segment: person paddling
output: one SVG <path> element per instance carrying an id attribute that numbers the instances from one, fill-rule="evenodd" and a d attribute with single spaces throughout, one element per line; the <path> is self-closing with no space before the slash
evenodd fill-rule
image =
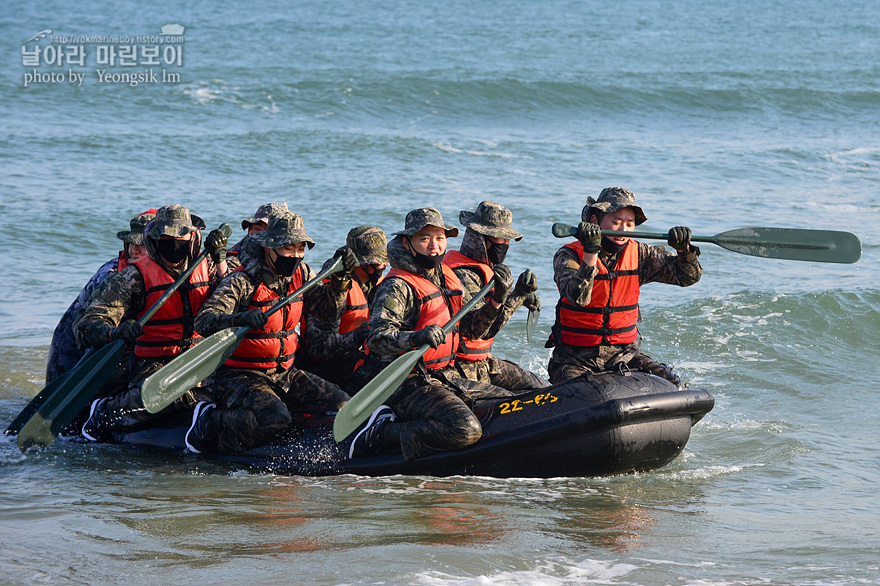
<path id="1" fill-rule="evenodd" d="M 51 339 L 46 373 L 46 384 L 50 383 L 73 368 L 85 354 L 85 349 L 77 346 L 74 326 L 81 313 L 87 306 L 92 296 L 108 278 L 122 270 L 130 263 L 145 255 L 146 251 L 144 244 L 143 230 L 146 224 L 155 217 L 156 209 L 151 209 L 132 218 L 129 223 L 130 230 L 116 232 L 116 237 L 123 241 L 123 248 L 116 257 L 104 263 L 89 280 L 58 322 Z"/>
<path id="2" fill-rule="evenodd" d="M 349 453 L 352 458 L 368 456 L 386 449 L 401 450 L 405 459 L 409 460 L 438 451 L 461 449 L 479 440 L 483 431 L 479 421 L 464 399 L 508 395 L 506 390 L 459 378 L 454 368 L 454 357 L 459 348 L 460 334 L 475 339 L 482 338 L 496 320 L 510 287 L 510 281 L 496 284 L 493 300 L 461 319 L 458 330 L 445 335 L 442 328 L 471 297 L 453 271 L 442 264 L 447 247 L 447 237 L 457 237 L 458 229 L 445 224 L 439 211 L 433 208 L 421 208 L 407 213 L 404 231 L 396 233 L 388 245 L 388 255 L 392 269 L 379 285 L 370 307 L 370 332 L 366 343 L 369 361 L 382 357 L 389 360 L 427 344 L 430 348 L 418 365 L 388 400 L 372 414 L 366 425 L 354 436 Z"/>
<path id="3" fill-rule="evenodd" d="M 205 222 L 181 205 L 174 204 L 159 208 L 154 219 L 146 225 L 144 232 L 147 255 L 132 263 L 107 282 L 107 287 L 87 308 L 75 328 L 81 345 L 99 347 L 111 341 L 121 339 L 133 345 L 131 372 L 127 387 L 115 395 L 97 399 L 92 403 L 88 419 L 82 427 L 82 436 L 92 441 L 105 441 L 118 432 L 136 431 L 147 424 L 180 409 L 192 407 L 196 402 L 194 393 L 188 394 L 158 414 L 151 414 L 144 408 L 140 395 L 140 386 L 147 377 L 158 370 L 166 363 L 196 343 L 199 337 L 194 331 L 193 320 L 205 300 L 226 272 L 225 249 L 227 238 L 220 229 L 210 231 L 205 241 L 205 247 L 211 255 L 203 260 L 189 278 L 143 327 L 136 320 L 143 315 L 199 254 Z"/>
<path id="4" fill-rule="evenodd" d="M 442 263 L 454 270 L 465 290 L 474 295 L 494 276 L 506 282 L 512 281 L 510 270 L 504 263 L 511 240 L 520 241 L 523 235 L 512 228 L 512 212 L 500 204 L 489 201 L 482 201 L 474 212 L 460 211 L 460 222 L 466 228 L 459 251 L 448 251 Z M 496 320 L 482 339 L 472 339 L 462 336 L 460 347 L 456 357 L 456 367 L 462 376 L 471 380 L 489 383 L 513 391 L 549 387 L 549 382 L 509 361 L 496 358 L 491 352 L 494 338 L 518 308 L 525 305 L 536 310 L 541 307 L 537 292 L 537 278 L 528 270 L 521 273 L 511 294 L 506 297 Z"/>
<path id="5" fill-rule="evenodd" d="M 268 203 L 259 206 L 252 217 L 242 220 L 241 227 L 246 233 L 244 238 L 229 248 L 227 252 L 230 257 L 238 255 L 246 237 L 251 234 L 258 232 L 265 231 L 267 227 L 269 218 L 280 213 L 289 211 L 286 202 L 281 204 L 277 203 Z M 238 265 L 234 266 L 230 265 L 230 272 L 235 269 Z"/>
<path id="6" fill-rule="evenodd" d="M 295 329 L 301 322 L 303 301 L 299 297 L 268 317 L 265 312 L 316 275 L 304 259 L 306 247 L 311 248 L 316 244 L 306 233 L 302 217 L 289 211 L 279 211 L 268 219 L 267 230 L 248 235 L 240 249 L 241 268 L 230 274 L 205 303 L 195 322 L 196 330 L 204 337 L 229 327 L 246 326 L 252 329 L 214 376 L 213 391 L 216 402 L 201 402 L 195 408 L 191 425 L 185 437 L 187 448 L 194 453 L 236 453 L 264 444 L 291 428 L 292 412 L 318 412 L 338 410 L 350 397 L 337 386 L 294 366 L 294 357 L 301 341 Z M 328 288 L 319 286 L 305 295 L 316 311 L 335 311 L 335 305 Z M 356 256 L 346 249 L 342 253 L 345 272 L 351 273 L 357 265 Z"/>
<path id="7" fill-rule="evenodd" d="M 637 204 L 633 193 L 621 187 L 609 187 L 601 191 L 597 200 L 588 197 L 577 232 L 577 242 L 565 245 L 554 256 L 554 279 L 561 295 L 556 308 L 557 318 L 546 346 L 554 348 L 548 367 L 551 383 L 559 384 L 588 372 L 627 369 L 648 372 L 662 377 L 683 389 L 679 376 L 669 367 L 640 352 L 637 325 L 640 286 L 651 281 L 687 287 L 699 281 L 703 270 L 698 259 L 701 250 L 691 244 L 691 229 L 677 226 L 669 231 L 668 244 L 677 251 L 672 255 L 662 247 L 645 244 L 620 235 L 608 236 L 607 231 L 633 231 L 648 218 Z"/>
<path id="8" fill-rule="evenodd" d="M 336 298 L 336 311 L 330 316 L 306 306 L 306 343 L 298 358 L 303 368 L 337 384 L 350 393 L 356 392 L 377 373 L 367 373 L 362 368 L 356 378 L 352 376 L 356 366 L 364 360 L 363 344 L 369 332 L 369 303 L 373 298 L 377 287 L 388 264 L 387 237 L 380 228 L 373 226 L 359 226 L 350 230 L 346 238 L 346 245 L 357 258 L 358 266 L 352 273 L 337 273 L 327 280 Z"/>

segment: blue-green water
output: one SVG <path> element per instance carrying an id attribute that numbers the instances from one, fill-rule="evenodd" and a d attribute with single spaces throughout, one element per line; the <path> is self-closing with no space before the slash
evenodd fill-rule
<path id="1" fill-rule="evenodd" d="M 586 197 L 614 184 L 634 190 L 654 232 L 684 223 L 703 236 L 750 225 L 847 230 L 862 239 L 864 257 L 855 265 L 770 261 L 703 246 L 704 279 L 687 290 L 652 284 L 643 290 L 644 350 L 675 365 L 692 387 L 708 388 L 717 398 L 716 409 L 696 426 L 684 455 L 659 472 L 606 479 L 506 480 L 479 478 L 296 478 L 250 475 L 194 460 L 59 443 L 39 457 L 25 457 L 8 441 L 0 442 L 0 578 L 4 583 L 224 583 L 233 582 L 349 584 L 851 584 L 880 582 L 880 464 L 877 348 L 880 344 L 880 7 L 876 3 L 745 1 L 723 7 L 699 2 L 408 2 L 117 4 L 30 3 L 0 8 L 0 263 L 0 426 L 5 427 L 41 387 L 50 332 L 63 311 L 98 266 L 119 250 L 115 235 L 140 210 L 182 202 L 212 225 L 237 224 L 262 203 L 287 200 L 319 243 L 307 256 L 317 266 L 340 245 L 349 227 L 369 222 L 396 232 L 410 208 L 436 205 L 450 222 L 485 198 L 507 204 L 526 239 L 511 246 L 511 267 L 536 271 L 545 308 L 535 340 L 525 343 L 525 314 L 517 314 L 497 342 L 496 353 L 541 371 L 554 300 L 551 259 L 560 242 L 549 234 L 552 221 L 575 222 Z M 85 66 L 40 66 L 39 71 L 84 74 L 83 83 L 25 83 L 21 45 L 45 28 L 57 35 L 155 35 L 169 22 L 186 26 L 182 66 L 151 67 L 180 75 L 179 83 L 102 84 L 96 70 L 143 72 L 150 66 L 106 68 L 86 44 Z"/>

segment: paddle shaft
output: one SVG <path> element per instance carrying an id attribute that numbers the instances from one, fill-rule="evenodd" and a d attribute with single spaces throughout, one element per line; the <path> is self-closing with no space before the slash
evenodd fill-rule
<path id="1" fill-rule="evenodd" d="M 859 260 L 861 253 L 861 243 L 853 233 L 838 231 L 765 227 L 751 227 L 728 231 L 711 236 L 691 235 L 691 241 L 711 243 L 731 251 L 752 256 L 790 260 L 841 263 L 853 263 Z M 636 231 L 628 232 L 602 230 L 603 235 L 616 234 L 633 238 L 668 240 L 670 234 Z M 562 223 L 555 223 L 552 227 L 553 235 L 560 238 L 576 237 L 578 228 Z"/>
<path id="2" fill-rule="evenodd" d="M 35 412 L 19 431 L 18 445 L 22 451 L 32 446 L 48 447 L 57 435 L 85 406 L 89 404 L 97 391 L 112 374 L 124 350 L 125 342 L 121 340 L 115 340 L 85 356 L 67 375 L 63 381 L 50 393 L 37 395 L 33 401 L 37 401 L 42 396 L 42 403 L 35 411 L 29 405 L 24 408 Z M 143 326 L 190 276 L 209 254 L 209 250 L 203 250 L 169 288 L 144 314 L 137 322 Z M 222 224 L 219 229 L 228 237 L 231 233 L 231 228 L 226 224 Z"/>
<path id="3" fill-rule="evenodd" d="M 426 343 L 418 348 L 401 355 L 377 375 L 345 404 L 338 413 L 334 421 L 333 433 L 335 441 L 340 441 L 349 435 L 377 408 L 396 391 L 422 357 L 431 347 Z M 470 299 L 442 328 L 447 336 L 459 321 L 490 293 L 495 284 L 495 279 L 493 276 L 483 288 Z"/>

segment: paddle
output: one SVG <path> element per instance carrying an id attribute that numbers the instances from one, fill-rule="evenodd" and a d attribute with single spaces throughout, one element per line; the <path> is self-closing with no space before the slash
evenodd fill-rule
<path id="1" fill-rule="evenodd" d="M 333 429 L 334 439 L 338 442 L 350 435 L 368 416 L 396 391 L 430 347 L 427 343 L 418 348 L 401 355 L 385 368 L 368 383 L 343 406 L 335 417 Z M 494 286 L 496 278 L 492 277 L 483 288 L 470 299 L 442 328 L 445 334 L 449 334 L 457 323 L 478 303 L 485 298 Z"/>
<path id="2" fill-rule="evenodd" d="M 157 413 L 172 403 L 193 387 L 211 375 L 230 357 L 241 342 L 252 329 L 247 326 L 240 326 L 219 331 L 203 340 L 195 346 L 168 363 L 145 380 L 141 388 L 141 400 L 149 413 Z M 282 299 L 265 313 L 271 315 L 306 292 L 319 284 L 328 276 L 340 271 L 343 267 L 343 262 L 340 256 L 331 265 L 305 284 Z"/>
<path id="3" fill-rule="evenodd" d="M 48 447 L 63 428 L 72 421 L 81 410 L 90 403 L 97 391 L 113 373 L 123 354 L 125 347 L 125 340 L 116 340 L 88 354 L 55 386 L 57 381 L 53 381 L 54 391 L 46 394 L 40 393 L 31 402 L 35 402 L 42 396 L 42 403 L 18 432 L 18 446 L 23 452 L 31 447 Z M 209 253 L 205 249 L 137 322 L 143 326 L 188 278 Z M 228 224 L 222 224 L 219 229 L 228 237 L 232 232 Z M 30 404 L 25 407 L 25 411 L 31 409 Z"/>
<path id="4" fill-rule="evenodd" d="M 842 263 L 855 263 L 861 257 L 861 243 L 855 235 L 849 232 L 765 227 L 751 227 L 723 232 L 714 236 L 692 236 L 691 240 L 697 242 L 709 242 L 738 253 L 760 257 L 790 260 Z M 562 223 L 553 223 L 552 232 L 558 239 L 576 235 L 578 228 Z M 668 240 L 668 233 L 634 232 L 619 232 L 626 237 Z M 613 234 L 618 232 L 612 231 L 602 231 L 606 234 Z"/>

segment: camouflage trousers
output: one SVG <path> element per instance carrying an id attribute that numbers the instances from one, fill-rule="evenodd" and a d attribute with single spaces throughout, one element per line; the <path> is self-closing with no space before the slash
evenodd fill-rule
<path id="1" fill-rule="evenodd" d="M 226 454 L 244 451 L 266 443 L 289 430 L 293 419 L 292 413 L 337 411 L 350 397 L 336 385 L 303 370 L 293 369 L 277 372 L 236 368 L 222 368 L 214 375 L 214 393 L 218 408 L 208 412 L 208 416 L 214 419 L 218 452 Z"/>
<path id="2" fill-rule="evenodd" d="M 486 359 L 476 361 L 456 360 L 455 368 L 460 376 L 469 380 L 487 383 L 513 391 L 521 391 L 542 388 L 550 386 L 549 382 L 529 371 L 509 361 L 497 358 L 490 354 Z"/>
<path id="3" fill-rule="evenodd" d="M 589 372 L 604 372 L 616 370 L 627 370 L 645 372 L 664 378 L 680 388 L 685 388 L 679 377 L 670 366 L 659 362 L 640 352 L 638 344 L 604 345 L 589 347 L 579 347 L 566 344 L 556 344 L 548 366 L 548 371 L 551 383 L 560 384 Z"/>
<path id="4" fill-rule="evenodd" d="M 210 400 L 210 396 L 206 389 L 199 387 L 190 390 L 166 408 L 155 414 L 148 412 L 144 406 L 141 397 L 141 388 L 144 381 L 175 357 L 169 356 L 156 359 L 132 358 L 130 369 L 131 376 L 125 389 L 110 396 L 105 405 L 107 412 L 108 428 L 112 433 L 131 432 L 155 425 L 159 421 L 173 415 L 182 410 L 192 410 L 193 406 L 201 400 Z M 107 385 L 101 390 L 106 393 Z"/>
<path id="5" fill-rule="evenodd" d="M 353 375 L 356 364 L 365 357 L 364 353 L 358 349 L 343 353 L 338 353 L 326 361 L 319 362 L 305 357 L 298 356 L 296 366 L 298 368 L 314 374 L 338 386 L 350 394 L 356 393 L 368 381 L 353 381 Z"/>
<path id="6" fill-rule="evenodd" d="M 460 378 L 452 367 L 430 371 L 430 375 L 417 374 L 409 377 L 386 403 L 395 413 L 397 419 L 383 431 L 386 445 L 399 446 L 405 459 L 409 460 L 440 451 L 456 450 L 464 448 L 478 441 L 482 434 L 482 427 L 471 407 L 476 400 L 510 396 L 510 391 L 487 384 Z"/>

